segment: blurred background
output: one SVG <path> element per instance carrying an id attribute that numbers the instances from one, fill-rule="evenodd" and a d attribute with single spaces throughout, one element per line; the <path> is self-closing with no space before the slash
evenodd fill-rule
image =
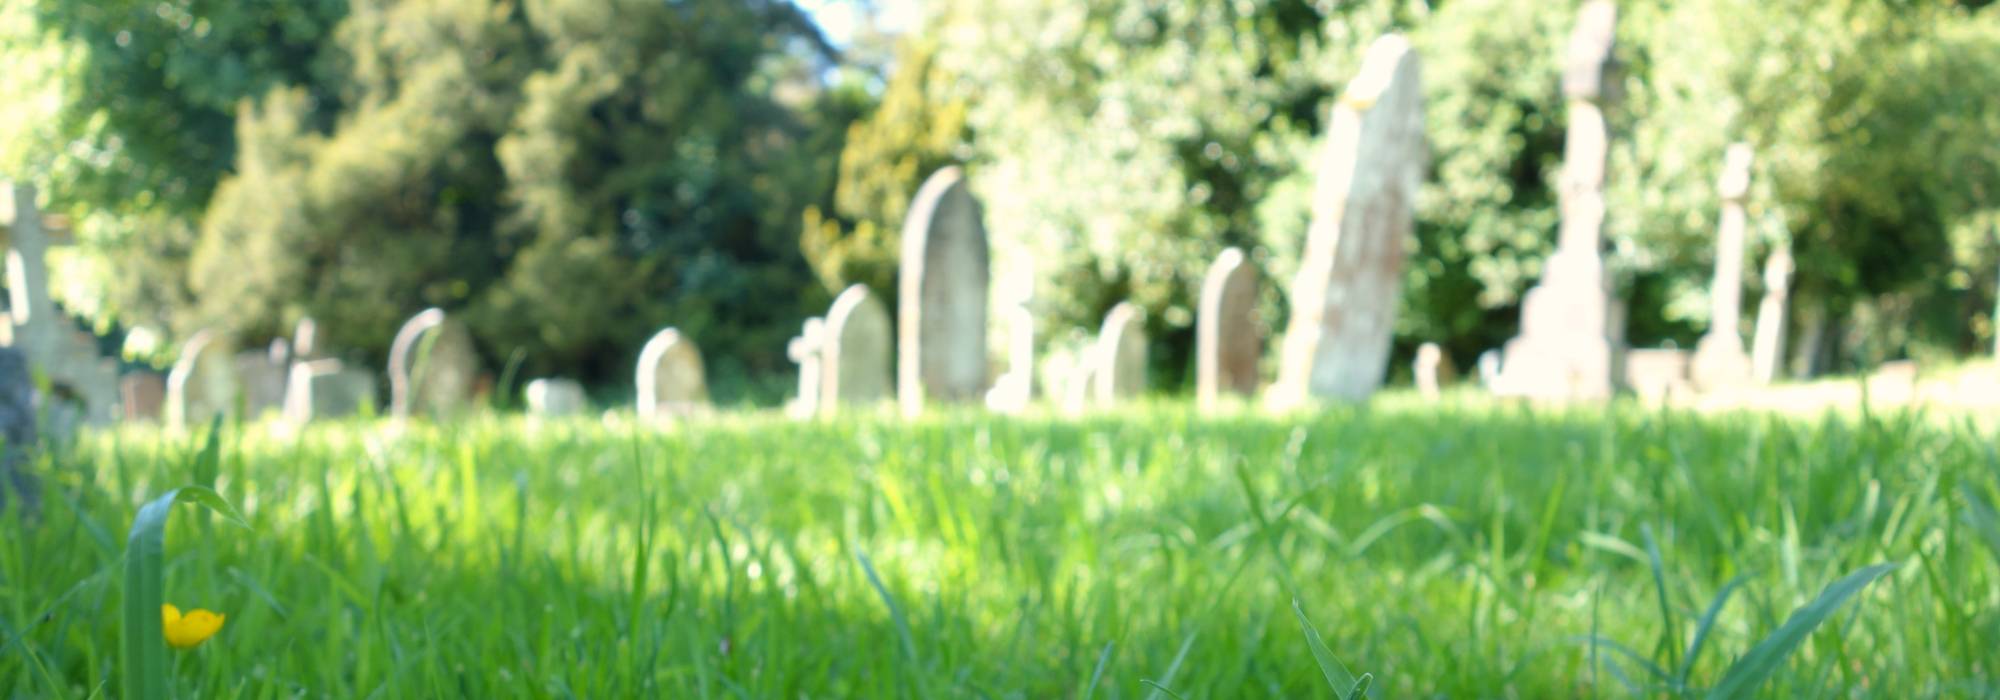
<path id="1" fill-rule="evenodd" d="M 326 345 L 378 362 L 404 318 L 436 305 L 467 321 L 490 367 L 520 356 L 524 376 L 574 375 L 610 396 L 629 395 L 632 361 L 655 330 L 674 325 L 700 343 L 720 402 L 777 404 L 794 381 L 785 343 L 845 285 L 865 282 L 894 305 L 899 226 L 919 182 L 939 166 L 962 164 L 984 206 L 998 280 L 1031 280 L 1045 346 L 1074 346 L 1122 299 L 1145 308 L 1154 385 L 1173 391 L 1192 381 L 1193 308 L 1203 271 L 1222 248 L 1241 245 L 1275 280 L 1289 279 L 1304 243 L 1321 128 L 1369 41 L 1389 30 L 1408 33 L 1421 55 L 1431 157 L 1405 274 L 1393 378 L 1420 342 L 1438 342 L 1462 365 L 1516 333 L 1519 300 L 1553 246 L 1558 219 L 1553 186 L 1566 124 L 1558 76 L 1575 3 L 1537 0 L 306 0 L 0 0 L 0 177 L 36 184 L 59 246 L 49 254 L 56 300 L 126 363 L 163 366 L 194 331 L 215 327 L 254 347 L 312 316 Z M 1762 258 L 1779 245 L 1796 256 L 1790 335 L 1792 376 L 1850 371 L 1892 358 L 1958 358 L 1992 351 L 2000 266 L 2000 12 L 1982 0 L 1631 0 L 1621 2 L 1606 235 L 1633 346 L 1692 345 L 1707 322 L 1723 148 L 1739 140 L 1755 147 L 1745 300 L 1758 299 Z M 1282 291 L 1267 288 L 1264 317 L 1282 329 Z"/>

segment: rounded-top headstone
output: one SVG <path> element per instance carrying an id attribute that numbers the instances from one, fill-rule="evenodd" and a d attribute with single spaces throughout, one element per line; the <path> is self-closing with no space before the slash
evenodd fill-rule
<path id="1" fill-rule="evenodd" d="M 689 415 L 705 411 L 709 401 L 702 358 L 694 343 L 674 328 L 667 328 L 654 335 L 643 348 L 637 364 L 636 379 L 638 415 L 644 420 L 660 420 L 668 417 Z"/>
<path id="2" fill-rule="evenodd" d="M 229 341 L 213 331 L 203 329 L 187 340 L 168 376 L 166 398 L 166 421 L 172 427 L 182 429 L 207 421 L 213 417 L 233 411 L 240 391 Z"/>
<path id="3" fill-rule="evenodd" d="M 903 227 L 898 302 L 898 398 L 905 415 L 920 413 L 927 401 L 962 402 L 978 400 L 983 394 L 988 373 L 986 327 L 990 269 L 988 244 L 980 205 L 969 191 L 958 167 L 949 167 L 934 173 L 924 184 L 913 201 Z"/>
<path id="4" fill-rule="evenodd" d="M 892 325 L 885 307 L 865 285 L 855 284 L 843 291 L 832 304 L 825 321 L 821 371 L 822 387 L 819 395 L 822 411 L 836 411 L 841 404 L 857 405 L 877 402 L 891 397 L 893 386 L 890 365 L 892 351 Z"/>
<path id="5" fill-rule="evenodd" d="M 441 309 L 431 308 L 419 313 L 403 325 L 392 343 L 389 361 L 392 415 L 400 419 L 416 413 L 439 415 L 461 410 L 470 403 L 478 373 L 477 354 L 469 332 L 460 324 L 448 318 Z"/>
<path id="6" fill-rule="evenodd" d="M 1261 274 L 1240 249 L 1231 247 L 1223 251 L 1208 269 L 1202 285 L 1197 316 L 1197 403 L 1205 409 L 1213 408 L 1223 393 L 1248 395 L 1256 391 L 1258 365 L 1263 348 L 1263 336 L 1256 310 Z"/>
<path id="7" fill-rule="evenodd" d="M 1144 391 L 1146 384 L 1147 343 L 1139 307 L 1128 302 L 1121 302 L 1106 315 L 1096 344 L 1092 349 L 1090 384 L 1091 393 L 1096 402 L 1106 404 L 1138 396 Z"/>

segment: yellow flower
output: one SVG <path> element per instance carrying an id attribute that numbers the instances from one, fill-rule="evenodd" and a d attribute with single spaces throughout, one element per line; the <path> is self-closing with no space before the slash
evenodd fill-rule
<path id="1" fill-rule="evenodd" d="M 193 609 L 184 616 L 176 606 L 169 604 L 162 604 L 164 637 L 170 645 L 179 649 L 190 649 L 197 646 L 215 634 L 223 626 L 226 616 L 203 609 Z"/>

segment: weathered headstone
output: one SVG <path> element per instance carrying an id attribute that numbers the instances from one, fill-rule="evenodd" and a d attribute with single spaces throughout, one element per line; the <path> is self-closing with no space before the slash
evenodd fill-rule
<path id="1" fill-rule="evenodd" d="M 126 374 L 120 380 L 121 408 L 122 420 L 129 422 L 152 422 L 161 420 L 166 390 L 166 379 L 158 373 L 139 371 Z"/>
<path id="2" fill-rule="evenodd" d="M 23 511 L 31 512 L 37 509 L 39 490 L 37 482 L 26 470 L 29 457 L 38 444 L 35 404 L 36 391 L 24 354 L 14 348 L 0 346 L 0 512 L 4 512 L 13 493 L 20 496 Z"/>
<path id="3" fill-rule="evenodd" d="M 1494 386 L 1495 393 L 1561 400 L 1610 398 L 1624 341 L 1619 307 L 1613 303 L 1601 250 L 1605 208 L 1603 191 L 1609 139 L 1603 109 L 1611 100 L 1616 9 L 1610 0 L 1592 0 L 1583 6 L 1569 43 L 1562 86 L 1568 101 L 1568 123 L 1559 193 L 1562 219 L 1557 250 L 1544 265 L 1542 281 L 1523 297 L 1521 334 L 1506 344 L 1501 374 Z"/>
<path id="4" fill-rule="evenodd" d="M 1456 368 L 1449 357 L 1438 344 L 1428 342 L 1419 346 L 1413 364 L 1413 372 L 1416 385 L 1421 395 L 1429 399 L 1436 399 L 1441 395 L 1442 389 L 1455 381 L 1457 376 Z"/>
<path id="5" fill-rule="evenodd" d="M 1390 34 L 1373 42 L 1358 73 L 1333 111 L 1314 196 L 1313 217 L 1301 266 L 1291 288 L 1292 314 L 1282 346 L 1278 379 L 1272 388 L 1271 401 L 1279 407 L 1298 405 L 1313 396 L 1352 401 L 1364 400 L 1380 387 L 1386 375 L 1406 242 L 1413 233 L 1415 203 L 1427 155 L 1424 137 L 1424 112 L 1417 55 L 1404 37 Z"/>
<path id="6" fill-rule="evenodd" d="M 919 414 L 927 401 L 956 402 L 975 401 L 981 398 L 987 376 L 987 296 L 990 279 L 988 244 L 979 203 L 969 191 L 958 168 L 948 167 L 930 176 L 914 198 L 902 231 L 898 309 L 898 398 L 904 415 Z"/>
<path id="7" fill-rule="evenodd" d="M 104 426 L 116 420 L 118 412 L 118 375 L 115 360 L 100 357 L 94 338 L 60 315 L 49 292 L 45 253 L 50 244 L 38 206 L 36 188 L 16 182 L 11 188 L 13 197 L 12 218 L 8 228 L 7 279 L 10 296 L 11 341 L 55 388 L 57 396 L 72 397 L 79 405 L 85 423 Z"/>
<path id="8" fill-rule="evenodd" d="M 471 403 L 479 370 L 476 350 L 469 332 L 440 309 L 430 308 L 414 316 L 400 328 L 391 345 L 388 372 L 391 384 L 391 414 L 399 420 L 415 414 L 446 415 L 464 410 Z"/>
<path id="9" fill-rule="evenodd" d="M 1214 410 L 1223 394 L 1252 395 L 1257 389 L 1258 365 L 1263 349 L 1263 337 L 1256 306 L 1262 276 L 1239 248 L 1225 249 L 1210 266 L 1204 277 L 1197 313 L 1197 403 L 1202 410 Z"/>
<path id="10" fill-rule="evenodd" d="M 804 321 L 800 335 L 792 338 L 787 347 L 787 355 L 799 368 L 798 395 L 788 407 L 788 413 L 794 417 L 805 418 L 816 416 L 820 408 L 819 393 L 824 384 L 823 367 L 825 338 L 824 319 L 815 316 Z"/>
<path id="11" fill-rule="evenodd" d="M 1090 396 L 1097 404 L 1110 404 L 1139 396 L 1146 388 L 1147 341 L 1139 308 L 1129 302 L 1120 302 L 1106 315 L 1096 343 L 1090 348 Z"/>
<path id="12" fill-rule="evenodd" d="M 228 341 L 212 331 L 204 330 L 198 332 L 185 342 L 168 376 L 166 394 L 166 423 L 176 429 L 185 429 L 205 423 L 215 416 L 235 411 L 241 393 Z"/>
<path id="13" fill-rule="evenodd" d="M 637 412 L 642 421 L 653 422 L 707 412 L 709 404 L 704 365 L 698 348 L 675 328 L 667 328 L 654 335 L 643 348 L 638 361 L 636 374 Z"/>
<path id="14" fill-rule="evenodd" d="M 1760 304 L 1754 332 L 1752 362 L 1753 377 L 1757 382 L 1767 384 L 1774 382 L 1781 376 L 1784 353 L 1790 278 L 1793 271 L 1793 263 L 1788 247 L 1780 245 L 1773 250 L 1767 258 L 1763 274 L 1765 290 Z"/>
<path id="15" fill-rule="evenodd" d="M 377 380 L 372 372 L 347 367 L 338 359 L 325 358 L 297 361 L 289 368 L 283 415 L 287 423 L 302 425 L 312 421 L 347 417 L 375 407 L 377 398 Z"/>
<path id="16" fill-rule="evenodd" d="M 1691 356 L 1687 351 L 1673 348 L 1656 349 L 1633 349 L 1627 351 L 1624 366 L 1623 384 L 1631 389 L 1639 398 L 1649 401 L 1666 401 L 1693 392 L 1693 387 L 1690 381 Z"/>
<path id="17" fill-rule="evenodd" d="M 1719 226 L 1714 278 L 1711 287 L 1711 321 L 1709 329 L 1699 340 L 1692 361 L 1690 371 L 1694 385 L 1704 391 L 1740 386 L 1752 377 L 1751 357 L 1745 348 L 1740 332 L 1741 279 L 1743 274 L 1746 219 L 1743 203 L 1748 191 L 1753 153 L 1748 145 L 1739 143 L 1728 147 L 1718 189 L 1722 203 L 1721 221 Z"/>
<path id="18" fill-rule="evenodd" d="M 525 387 L 524 392 L 529 414 L 538 417 L 560 417 L 582 414 L 588 407 L 588 401 L 582 385 L 574 380 L 565 378 L 539 378 L 529 382 Z"/>
<path id="19" fill-rule="evenodd" d="M 267 411 L 282 410 L 289 370 L 288 358 L 271 352 L 250 351 L 237 354 L 233 360 L 245 417 L 250 418 L 258 417 Z"/>
<path id="20" fill-rule="evenodd" d="M 1485 387 L 1490 391 L 1498 384 L 1503 363 L 1501 351 L 1496 349 L 1490 349 L 1481 353 L 1476 360 L 1476 367 L 1481 385 Z"/>
<path id="21" fill-rule="evenodd" d="M 865 285 L 855 284 L 843 291 L 831 305 L 825 322 L 820 370 L 822 376 L 818 399 L 819 413 L 833 414 L 843 406 L 867 406 L 889 399 L 893 394 L 891 363 L 893 331 L 887 309 Z"/>

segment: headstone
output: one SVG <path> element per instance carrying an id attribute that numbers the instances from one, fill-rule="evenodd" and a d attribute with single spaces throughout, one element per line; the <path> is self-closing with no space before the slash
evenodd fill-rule
<path id="1" fill-rule="evenodd" d="M 823 386 L 824 335 L 824 320 L 818 316 L 805 320 L 800 335 L 790 340 L 787 349 L 787 355 L 799 368 L 799 382 L 797 395 L 787 410 L 794 417 L 807 418 L 818 414 L 820 407 L 819 393 Z"/>
<path id="2" fill-rule="evenodd" d="M 1741 279 L 1743 274 L 1746 219 L 1743 202 L 1748 190 L 1753 153 L 1748 145 L 1739 143 L 1728 147 L 1718 189 L 1722 204 L 1714 276 L 1711 287 L 1711 325 L 1697 344 L 1690 370 L 1694 385 L 1704 391 L 1741 386 L 1752 377 L 1751 357 L 1745 348 L 1740 332 Z"/>
<path id="3" fill-rule="evenodd" d="M 709 406 L 704 364 L 698 348 L 675 328 L 667 328 L 654 335 L 643 348 L 638 361 L 636 375 L 637 411 L 641 421 L 656 422 L 671 418 L 688 416 L 706 412 Z"/>
<path id="4" fill-rule="evenodd" d="M 120 380 L 121 407 L 122 419 L 128 422 L 153 422 L 161 420 L 167 383 L 162 375 L 152 372 L 139 371 L 126 374 Z"/>
<path id="5" fill-rule="evenodd" d="M 1788 247 L 1780 245 L 1767 258 L 1763 274 L 1765 290 L 1760 304 L 1755 326 L 1751 361 L 1754 380 L 1764 384 L 1774 383 L 1781 376 L 1784 353 L 1790 278 L 1793 271 L 1793 263 Z"/>
<path id="6" fill-rule="evenodd" d="M 289 368 L 283 413 L 286 422 L 296 425 L 303 425 L 312 421 L 340 418 L 354 415 L 374 406 L 377 399 L 377 380 L 372 372 L 347 367 L 338 359 L 325 358 L 298 361 Z"/>
<path id="7" fill-rule="evenodd" d="M 1501 351 L 1494 349 L 1489 349 L 1478 356 L 1476 363 L 1479 378 L 1481 385 L 1491 390 L 1499 381 L 1502 365 L 1502 356 Z"/>
<path id="8" fill-rule="evenodd" d="M 288 380 L 289 367 L 286 359 L 274 358 L 270 352 L 252 352 L 238 353 L 234 359 L 234 367 L 242 400 L 244 415 L 248 418 L 255 418 L 268 411 L 282 410 L 284 394 Z"/>
<path id="9" fill-rule="evenodd" d="M 469 332 L 459 323 L 447 317 L 441 309 L 430 308 L 414 316 L 399 329 L 391 346 L 388 372 L 391 384 L 391 414 L 399 420 L 415 414 L 439 416 L 462 411 L 469 406 L 473 397 L 479 369 L 476 350 Z"/>
<path id="10" fill-rule="evenodd" d="M 1272 388 L 1272 402 L 1280 407 L 1298 405 L 1313 396 L 1352 401 L 1364 400 L 1380 387 L 1386 375 L 1405 248 L 1414 228 L 1414 207 L 1427 157 L 1418 57 L 1404 37 L 1391 34 L 1374 41 L 1358 73 L 1333 111 L 1314 196 L 1313 218 L 1299 272 L 1291 287 L 1292 312 L 1280 356 L 1279 378 Z"/>
<path id="11" fill-rule="evenodd" d="M 893 328 L 886 308 L 865 285 L 855 284 L 843 291 L 831 305 L 824 326 L 820 365 L 821 383 L 818 398 L 819 413 L 833 414 L 843 406 L 869 406 L 893 397 L 891 367 Z"/>
<path id="12" fill-rule="evenodd" d="M 198 331 L 185 342 L 168 376 L 166 394 L 166 423 L 176 429 L 185 429 L 207 423 L 215 416 L 230 413 L 236 409 L 241 390 L 227 340 L 210 330 Z"/>
<path id="13" fill-rule="evenodd" d="M 1455 366 L 1439 344 L 1427 342 L 1418 348 L 1413 364 L 1415 382 L 1421 395 L 1428 399 L 1436 399 L 1442 394 L 1442 388 L 1455 382 L 1457 374 Z"/>
<path id="14" fill-rule="evenodd" d="M 300 319 L 296 325 L 291 339 L 290 346 L 292 358 L 298 360 L 320 359 L 322 357 L 319 342 L 316 321 L 308 316 Z"/>
<path id="15" fill-rule="evenodd" d="M 902 233 L 898 323 L 898 397 L 904 415 L 920 414 L 926 401 L 961 402 L 981 399 L 987 375 L 987 297 L 989 281 L 989 252 L 981 205 L 970 193 L 957 167 L 939 170 L 926 181 L 911 204 Z"/>
<path id="16" fill-rule="evenodd" d="M 561 417 L 582 414 L 588 407 L 588 401 L 582 385 L 574 380 L 563 378 L 539 378 L 528 382 L 524 391 L 527 406 L 530 415 L 541 417 Z"/>
<path id="17" fill-rule="evenodd" d="M 0 512 L 4 512 L 12 495 L 8 491 L 19 495 L 24 513 L 36 511 L 39 492 L 38 484 L 26 470 L 29 459 L 38 442 L 35 404 L 36 390 L 24 354 L 15 348 L 0 347 Z"/>
<path id="18" fill-rule="evenodd" d="M 1091 349 L 1089 386 L 1093 402 L 1106 405 L 1139 396 L 1146 388 L 1147 341 L 1139 308 L 1129 302 L 1120 302 L 1107 314 L 1096 342 Z"/>
<path id="19" fill-rule="evenodd" d="M 1623 384 L 1631 389 L 1641 399 L 1657 402 L 1667 401 L 1692 392 L 1693 388 L 1689 380 L 1691 360 L 1690 353 L 1679 349 L 1665 348 L 1661 349 L 1634 349 L 1627 351 L 1624 369 Z"/>
<path id="20" fill-rule="evenodd" d="M 1210 266 L 1204 277 L 1197 309 L 1197 404 L 1203 410 L 1215 410 L 1223 394 L 1250 395 L 1257 390 L 1259 361 L 1263 350 L 1263 338 L 1256 306 L 1262 276 L 1239 248 L 1225 249 Z"/>
<path id="21" fill-rule="evenodd" d="M 1623 333 L 1619 307 L 1611 301 L 1610 286 L 1601 254 L 1605 171 L 1609 141 L 1603 110 L 1610 100 L 1616 9 L 1611 0 L 1591 0 L 1583 6 L 1569 42 L 1563 85 L 1568 102 L 1569 120 L 1559 192 L 1562 219 L 1557 250 L 1546 263 L 1540 283 L 1523 296 L 1521 334 L 1506 344 L 1502 371 L 1493 388 L 1498 394 L 1557 400 L 1606 399 L 1613 395 Z"/>
<path id="22" fill-rule="evenodd" d="M 1906 359 L 1882 363 L 1865 381 L 1869 398 L 1873 401 L 1896 403 L 1909 401 L 1916 397 L 1919 374 L 1919 366 L 1915 361 Z"/>
<path id="23" fill-rule="evenodd" d="M 74 398 L 85 422 L 94 425 L 108 425 L 117 419 L 119 394 L 116 360 L 100 357 L 94 338 L 60 315 L 49 292 L 45 253 L 50 244 L 38 206 L 35 187 L 17 183 L 12 186 L 13 216 L 8 230 L 7 279 L 10 296 L 10 344 L 22 351 L 28 361 L 57 389 L 55 395 Z"/>

